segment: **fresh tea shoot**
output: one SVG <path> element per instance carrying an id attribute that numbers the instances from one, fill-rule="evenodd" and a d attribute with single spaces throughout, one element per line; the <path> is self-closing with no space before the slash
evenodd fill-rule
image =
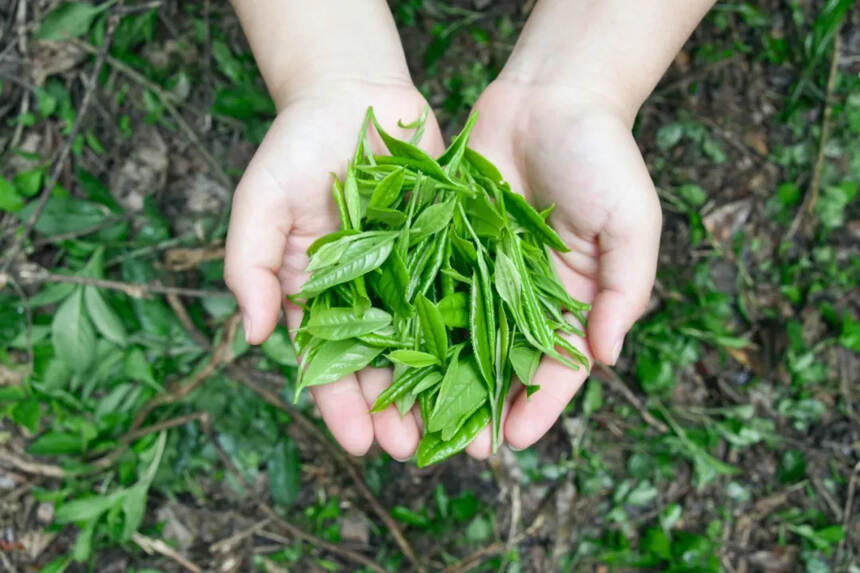
<path id="1" fill-rule="evenodd" d="M 363 127 L 355 155 L 342 182 L 335 177 L 332 193 L 340 215 L 341 229 L 317 240 L 308 250 L 311 276 L 295 299 L 305 307 L 304 321 L 296 334 L 296 347 L 302 356 L 296 394 L 306 387 L 334 382 L 367 366 L 393 366 L 393 383 L 379 397 L 371 410 L 380 411 L 394 404 L 404 414 L 417 404 L 425 426 L 417 455 L 418 466 L 433 464 L 462 451 L 488 423 L 492 425 L 493 449 L 500 443 L 502 408 L 515 375 L 530 394 L 538 389 L 533 376 L 542 357 L 547 354 L 571 368 L 588 367 L 587 358 L 561 335 L 572 332 L 581 336 L 588 305 L 571 298 L 564 289 L 549 258 L 548 249 L 568 250 L 556 231 L 546 221 L 552 208 L 540 212 L 512 190 L 495 165 L 467 146 L 475 115 L 440 158 L 435 159 L 411 143 L 394 138 L 383 130 L 370 109 Z M 391 155 L 377 155 L 371 152 L 367 133 L 372 123 Z"/>

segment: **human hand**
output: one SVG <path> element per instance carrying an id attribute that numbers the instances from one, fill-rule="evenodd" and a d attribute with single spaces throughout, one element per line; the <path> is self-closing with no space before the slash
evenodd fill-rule
<path id="1" fill-rule="evenodd" d="M 515 191 L 523 194 L 540 209 L 554 202 L 556 207 L 549 220 L 571 251 L 552 255 L 564 285 L 573 297 L 593 305 L 588 317 L 587 340 L 571 339 L 591 358 L 606 364 L 615 364 L 626 333 L 646 307 L 655 276 L 661 224 L 660 204 L 646 167 L 631 133 L 630 113 L 599 92 L 499 78 L 484 92 L 474 109 L 479 114 L 469 145 L 495 163 Z M 550 428 L 587 377 L 586 370 L 574 371 L 545 356 L 533 381 L 542 388 L 529 399 L 524 391 L 512 391 L 503 419 L 505 441 L 518 450 L 532 445 Z M 490 433 L 488 428 L 466 450 L 472 455 L 482 459 L 490 454 Z"/>
<path id="2" fill-rule="evenodd" d="M 285 299 L 285 295 L 298 293 L 306 280 L 307 248 L 317 237 L 339 229 L 339 217 L 331 194 L 332 172 L 343 178 L 345 166 L 353 154 L 367 108 L 372 105 L 383 128 L 401 138 L 408 134 L 397 126 L 398 119 L 408 122 L 420 116 L 427 103 L 407 77 L 381 82 L 354 79 L 330 81 L 293 93 L 275 120 L 248 167 L 235 192 L 226 248 L 225 279 L 243 311 L 245 336 L 252 345 L 262 343 L 274 329 L 283 304 L 289 329 L 299 328 L 303 310 Z M 391 383 L 391 369 L 367 368 L 338 382 L 312 388 L 314 400 L 331 432 L 344 449 L 352 455 L 363 455 L 375 439 L 392 457 L 403 460 L 412 456 L 420 436 L 418 422 L 412 412 L 401 418 L 395 406 L 377 414 L 368 413 L 378 394 Z M 444 149 L 436 119 L 429 116 L 420 145 L 435 156 Z M 374 132 L 370 140 L 378 153 L 384 148 Z"/>

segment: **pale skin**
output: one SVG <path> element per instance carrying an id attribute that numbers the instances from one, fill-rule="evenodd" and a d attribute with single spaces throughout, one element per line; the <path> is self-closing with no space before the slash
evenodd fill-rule
<path id="1" fill-rule="evenodd" d="M 515 189 L 540 206 L 556 203 L 551 222 L 572 251 L 554 258 L 562 280 L 574 297 L 592 303 L 585 340 L 573 340 L 593 360 L 614 365 L 626 334 L 647 304 L 655 275 L 662 215 L 656 193 L 630 129 L 637 111 L 713 0 L 540 0 L 502 73 L 486 90 L 474 108 L 479 114 L 470 145 L 494 161 Z M 372 104 L 384 128 L 401 137 L 408 135 L 396 123 L 416 119 L 427 103 L 412 84 L 394 23 L 385 0 L 355 2 L 317 0 L 311 9 L 299 0 L 232 0 L 279 112 L 236 189 L 227 242 L 224 279 L 238 300 L 248 342 L 261 344 L 275 327 L 283 307 L 288 327 L 295 330 L 301 320 L 301 309 L 285 301 L 285 295 L 297 292 L 306 279 L 307 247 L 318 236 L 337 229 L 340 222 L 330 194 L 331 172 L 341 174 L 354 149 L 366 108 Z M 396 460 L 409 459 L 418 445 L 421 421 L 414 412 L 401 417 L 394 407 L 372 415 L 368 407 L 391 381 L 391 370 L 370 368 L 332 384 L 313 388 L 314 399 L 333 436 L 349 454 L 363 455 L 375 441 Z M 535 378 L 542 389 L 527 400 L 525 393 L 513 390 L 503 419 L 504 439 L 514 449 L 529 447 L 548 431 L 585 379 L 587 372 L 570 370 L 551 359 L 544 359 Z M 420 146 L 436 156 L 445 148 L 436 121 L 430 116 Z M 466 449 L 473 457 L 484 458 L 491 452 L 488 428 Z"/>

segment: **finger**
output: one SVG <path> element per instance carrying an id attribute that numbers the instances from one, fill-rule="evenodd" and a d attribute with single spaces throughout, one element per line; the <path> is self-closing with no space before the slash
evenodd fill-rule
<path id="1" fill-rule="evenodd" d="M 519 450 L 529 447 L 543 436 L 551 427 L 581 386 L 588 375 L 587 369 L 574 370 L 545 355 L 535 374 L 534 383 L 541 387 L 529 397 L 525 391 L 520 392 L 514 399 L 504 429 L 506 442 L 514 449 Z M 581 337 L 564 335 L 573 345 L 587 352 L 587 345 Z M 568 315 L 566 319 L 573 322 L 574 318 Z"/>
<path id="2" fill-rule="evenodd" d="M 350 375 L 336 382 L 313 387 L 312 392 L 316 404 L 327 426 L 338 443 L 350 454 L 356 456 L 364 455 L 373 443 L 374 429 L 368 410 L 368 404 L 363 395 L 356 375 Z"/>
<path id="3" fill-rule="evenodd" d="M 228 287 L 235 295 L 242 313 L 245 336 L 248 342 L 254 344 L 262 343 L 274 329 L 280 312 L 282 295 L 277 273 L 283 261 L 284 251 L 290 227 L 290 211 L 285 196 L 285 192 L 259 161 L 252 160 L 234 194 L 226 244 L 225 267 L 224 277 Z"/>
<path id="4" fill-rule="evenodd" d="M 368 410 L 368 404 L 363 395 L 356 375 L 350 375 L 338 381 L 325 385 L 312 387 L 311 390 L 314 401 L 324 421 L 335 439 L 345 451 L 354 456 L 364 455 L 372 445 L 374 432 L 373 426 Z M 286 300 L 284 306 L 287 325 L 291 335 L 294 335 L 301 324 L 304 311 L 298 306 Z M 304 281 L 300 275 L 296 281 Z"/>
<path id="5" fill-rule="evenodd" d="M 382 449 L 398 461 L 405 461 L 412 457 L 417 447 L 419 438 L 419 430 L 414 416 L 411 411 L 402 416 L 395 405 L 391 405 L 383 411 L 370 414 L 376 439 Z M 366 368 L 357 374 L 360 386 L 367 404 L 372 406 L 381 392 L 391 384 L 392 378 L 392 369 Z"/>
<path id="6" fill-rule="evenodd" d="M 648 303 L 656 272 L 662 218 L 657 197 L 646 174 L 647 188 L 638 197 L 638 205 L 628 206 L 612 214 L 598 237 L 599 251 L 598 292 L 589 315 L 587 332 L 590 347 L 596 360 L 608 364 L 615 364 L 620 353 L 624 337 L 635 321 L 644 311 Z"/>

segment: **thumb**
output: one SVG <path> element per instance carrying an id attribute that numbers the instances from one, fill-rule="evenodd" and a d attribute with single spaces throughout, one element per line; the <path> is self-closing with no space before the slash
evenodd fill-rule
<path id="1" fill-rule="evenodd" d="M 626 203 L 611 215 L 598 237 L 599 261 L 598 291 L 588 317 L 587 334 L 590 347 L 596 360 L 609 365 L 615 364 L 620 353 L 625 335 L 646 308 L 655 278 L 662 220 L 660 205 L 649 179 L 647 192 L 638 194 L 639 200 Z"/>
<path id="2" fill-rule="evenodd" d="M 287 238 L 291 227 L 290 212 L 285 192 L 272 175 L 256 158 L 250 164 L 235 191 L 226 244 L 224 280 L 237 299 L 242 315 L 246 340 L 252 344 L 259 344 L 266 340 L 276 326 L 283 300 L 282 291 L 277 273 L 282 265 Z"/>

